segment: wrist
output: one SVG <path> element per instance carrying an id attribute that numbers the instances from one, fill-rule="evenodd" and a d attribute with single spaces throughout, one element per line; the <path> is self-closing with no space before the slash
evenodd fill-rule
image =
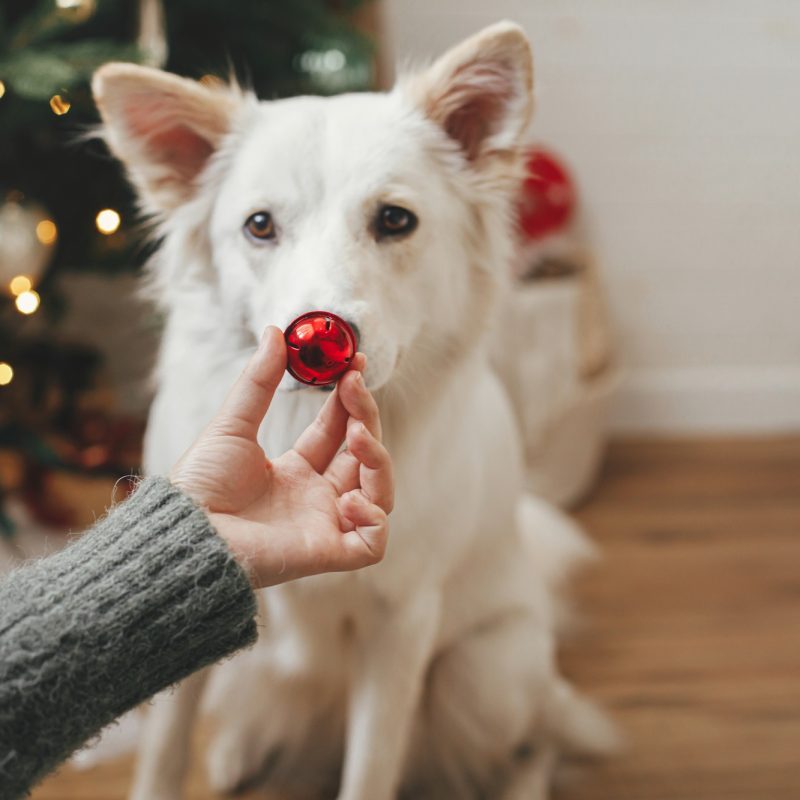
<path id="1" fill-rule="evenodd" d="M 168 479 L 172 485 L 188 497 L 208 514 L 208 511 L 203 500 L 193 488 L 191 477 L 184 475 L 181 466 L 181 461 L 179 461 L 168 475 Z"/>
<path id="2" fill-rule="evenodd" d="M 214 512 L 205 509 L 207 518 L 219 537 L 224 541 L 233 557 L 244 571 L 254 588 L 258 588 L 259 584 L 256 573 L 253 555 L 253 548 L 244 543 L 241 536 L 237 534 L 237 519 L 229 514 Z"/>

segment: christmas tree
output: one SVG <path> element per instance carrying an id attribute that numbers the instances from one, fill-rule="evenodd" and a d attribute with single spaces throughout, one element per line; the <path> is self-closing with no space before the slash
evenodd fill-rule
<path id="1" fill-rule="evenodd" d="M 370 88 L 373 82 L 373 48 L 370 39 L 353 24 L 353 16 L 367 0 L 165 0 L 3 0 L 0 10 L 0 534 L 3 530 L 2 497 L 12 486 L 35 495 L 42 470 L 104 471 L 116 475 L 129 468 L 131 455 L 139 429 L 94 424 L 94 434 L 87 436 L 83 397 L 95 384 L 101 359 L 97 351 L 80 343 L 58 344 L 52 334 L 69 310 L 61 288 L 72 272 L 100 271 L 105 275 L 139 270 L 148 253 L 141 243 L 132 195 L 117 164 L 110 159 L 103 145 L 86 135 L 98 121 L 88 85 L 98 65 L 113 60 L 137 61 L 206 81 L 225 80 L 232 74 L 265 98 L 311 93 L 324 94 Z"/>

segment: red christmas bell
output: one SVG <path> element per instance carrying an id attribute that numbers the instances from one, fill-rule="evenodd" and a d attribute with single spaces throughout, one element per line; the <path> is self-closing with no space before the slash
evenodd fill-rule
<path id="1" fill-rule="evenodd" d="M 298 381 L 315 386 L 325 386 L 336 382 L 348 369 L 357 349 L 356 337 L 350 325 L 343 319 L 332 313 L 324 311 L 313 311 L 301 315 L 288 326 L 284 334 L 288 353 L 287 371 Z"/>
<path id="2" fill-rule="evenodd" d="M 526 167 L 527 176 L 523 184 L 518 211 L 520 227 L 528 240 L 537 241 L 565 227 L 572 217 L 576 203 L 576 194 L 574 184 L 569 172 L 563 164 L 555 155 L 540 147 L 535 147 L 529 151 Z"/>

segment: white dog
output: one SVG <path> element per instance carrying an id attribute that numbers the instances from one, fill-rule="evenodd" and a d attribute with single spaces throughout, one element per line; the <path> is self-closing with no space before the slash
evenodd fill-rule
<path id="1" fill-rule="evenodd" d="M 509 403 L 486 358 L 487 326 L 501 290 L 511 251 L 510 209 L 520 176 L 520 154 L 532 104 L 532 56 L 521 28 L 502 22 L 463 42 L 423 72 L 403 79 L 391 93 L 260 102 L 236 89 L 216 90 L 158 71 L 125 64 L 106 65 L 93 84 L 111 150 L 125 163 L 145 209 L 160 218 L 163 241 L 154 270 L 157 293 L 167 316 L 146 446 L 146 471 L 164 474 L 209 420 L 267 323 L 283 327 L 303 311 L 327 309 L 356 324 L 368 362 L 365 376 L 380 405 L 386 445 L 394 457 L 397 486 L 389 552 L 383 563 L 356 574 L 322 576 L 270 589 L 261 595 L 265 614 L 259 645 L 216 670 L 210 693 L 221 723 L 208 763 L 214 788 L 228 792 L 259 782 L 338 786 L 339 799 L 544 797 L 554 751 L 562 747 L 600 748 L 612 734 L 604 718 L 559 676 L 554 660 L 556 583 L 572 559 L 586 548 L 575 528 L 556 512 L 521 494 L 521 453 Z M 176 800 L 180 795 L 193 717 L 204 681 L 201 674 L 156 702 L 143 743 L 133 796 L 138 800 Z M 321 390 L 303 389 L 287 374 L 262 431 L 262 444 L 271 455 L 285 451 L 325 399 Z"/>

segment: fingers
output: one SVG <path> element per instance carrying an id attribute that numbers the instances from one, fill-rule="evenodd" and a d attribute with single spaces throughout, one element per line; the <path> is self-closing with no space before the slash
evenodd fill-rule
<path id="1" fill-rule="evenodd" d="M 265 331 L 255 353 L 251 358 L 226 398 L 220 411 L 212 423 L 221 427 L 229 434 L 255 440 L 260 425 L 271 403 L 275 391 L 282 378 L 287 359 L 285 344 L 282 332 L 274 326 L 269 326 Z"/>
<path id="2" fill-rule="evenodd" d="M 337 567 L 344 570 L 356 569 L 380 562 L 384 556 L 388 539 L 388 519 L 386 513 L 375 504 L 368 501 L 359 490 L 343 495 L 339 501 L 340 512 L 355 528 L 342 534 L 341 553 Z"/>
<path id="3" fill-rule="evenodd" d="M 337 388 L 340 394 L 340 399 L 345 410 L 349 413 L 348 429 L 362 423 L 375 438 L 380 440 L 382 433 L 378 408 L 373 396 L 367 389 L 360 374 L 348 374 L 341 379 Z M 326 477 L 333 483 L 339 493 L 344 493 L 360 486 L 359 460 L 353 453 L 346 451 L 337 455 L 326 473 Z"/>
<path id="4" fill-rule="evenodd" d="M 373 396 L 367 389 L 361 371 L 351 370 L 339 382 L 338 387 L 341 401 L 348 414 L 356 420 L 364 423 L 370 432 L 378 439 L 382 439 L 382 429 L 377 405 Z"/>
<path id="5" fill-rule="evenodd" d="M 360 372 L 364 367 L 367 358 L 359 352 L 353 359 L 351 368 L 339 382 L 324 404 L 317 416 L 296 441 L 294 448 L 315 470 L 321 473 L 326 470 L 336 455 L 345 437 L 349 413 L 343 405 L 340 398 L 341 384 L 353 370 Z"/>
<path id="6" fill-rule="evenodd" d="M 316 471 L 326 475 L 341 496 L 360 488 L 365 500 L 389 514 L 394 506 L 394 482 L 391 458 L 380 441 L 381 425 L 377 404 L 365 384 L 361 372 L 367 360 L 360 352 L 353 360 L 352 369 L 343 376 L 315 419 L 297 440 L 294 449 Z M 348 450 L 342 453 L 337 452 L 346 437 Z"/>
<path id="7" fill-rule="evenodd" d="M 353 422 L 351 418 L 347 434 L 347 450 L 337 455 L 326 472 L 325 477 L 331 482 L 338 493 L 342 494 L 361 488 L 372 503 L 377 503 L 387 514 L 392 511 L 394 503 L 394 486 L 393 467 L 390 455 L 382 443 L 377 440 L 361 422 Z"/>
<path id="8" fill-rule="evenodd" d="M 318 472 L 326 470 L 338 451 L 345 437 L 348 415 L 340 401 L 338 385 L 329 396 L 315 418 L 299 437 L 294 446 L 294 450 L 299 454 Z"/>
<path id="9" fill-rule="evenodd" d="M 353 358 L 350 367 L 351 370 L 356 370 L 363 373 L 366 367 L 366 362 L 367 360 L 365 354 L 361 352 L 357 352 Z"/>
<path id="10" fill-rule="evenodd" d="M 370 432 L 364 423 L 359 422 L 351 426 L 347 435 L 348 451 L 359 461 L 359 470 L 360 488 L 370 502 L 378 506 L 387 514 L 392 511 L 394 503 L 394 485 L 392 461 L 387 450 Z"/>

